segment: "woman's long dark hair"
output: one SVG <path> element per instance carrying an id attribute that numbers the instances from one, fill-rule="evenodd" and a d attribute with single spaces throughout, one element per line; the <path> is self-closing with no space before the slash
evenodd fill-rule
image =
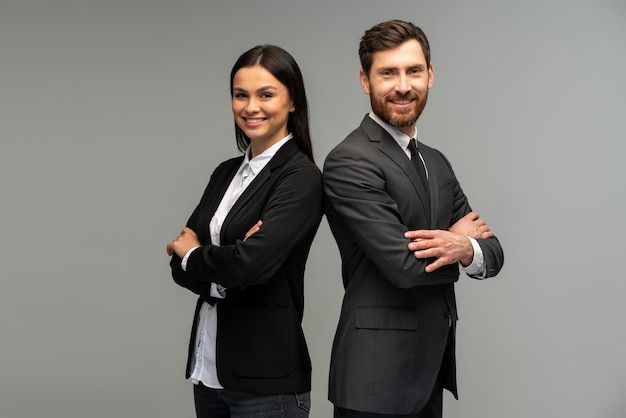
<path id="1" fill-rule="evenodd" d="M 292 134 L 300 150 L 314 162 L 309 130 L 309 113 L 303 79 L 300 69 L 294 58 L 286 50 L 274 45 L 258 45 L 241 55 L 232 68 L 230 78 L 230 85 L 231 99 L 233 94 L 233 82 L 236 72 L 243 67 L 251 67 L 259 64 L 268 71 L 287 88 L 295 110 L 289 113 L 287 128 Z M 250 140 L 235 122 L 236 143 L 239 150 L 245 151 L 250 144 Z"/>

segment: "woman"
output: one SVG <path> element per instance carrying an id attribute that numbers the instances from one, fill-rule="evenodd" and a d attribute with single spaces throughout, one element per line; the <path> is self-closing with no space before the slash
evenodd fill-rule
<path id="1" fill-rule="evenodd" d="M 264 45 L 250 49 L 240 57 L 231 71 L 230 84 L 237 145 L 244 155 L 224 162 L 213 173 L 202 198 L 180 235 L 167 245 L 174 282 L 199 295 L 193 324 L 186 375 L 194 381 L 194 398 L 197 417 L 307 417 L 310 406 L 311 365 L 301 325 L 303 313 L 303 278 L 307 256 L 322 215 L 322 195 L 321 174 L 313 160 L 308 123 L 308 107 L 301 72 L 292 56 L 278 46 Z"/>

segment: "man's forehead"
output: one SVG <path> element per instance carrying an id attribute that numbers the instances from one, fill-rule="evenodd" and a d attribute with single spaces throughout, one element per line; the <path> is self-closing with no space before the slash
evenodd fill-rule
<path id="1" fill-rule="evenodd" d="M 372 67 L 390 67 L 390 68 L 411 66 L 424 65 L 426 64 L 426 60 L 420 44 L 414 39 L 405 42 L 402 44 L 394 48 L 376 52 L 373 54 Z"/>

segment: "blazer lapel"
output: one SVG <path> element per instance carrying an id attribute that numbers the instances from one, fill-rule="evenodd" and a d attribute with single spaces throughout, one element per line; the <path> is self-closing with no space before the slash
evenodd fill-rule
<path id="1" fill-rule="evenodd" d="M 209 224 L 225 194 L 232 180 L 241 164 L 243 157 L 239 157 L 231 161 L 229 167 L 225 167 L 224 172 L 211 179 L 211 183 L 216 185 L 215 190 L 208 196 L 203 197 L 204 201 L 195 209 L 199 212 L 197 226 L 194 228 L 192 225 L 192 229 L 198 229 L 196 232 L 203 243 L 212 243 L 209 230 Z M 213 190 L 212 184 L 207 186 L 207 190 Z"/>
<path id="2" fill-rule="evenodd" d="M 254 179 L 243 192 L 232 207 L 223 223 L 222 232 L 226 230 L 226 227 L 243 207 L 245 207 L 246 203 L 251 200 L 264 185 L 267 181 L 271 179 L 273 172 L 292 156 L 298 149 L 297 145 L 294 139 L 291 139 L 284 144 L 276 153 L 262 170 L 258 173 Z"/>
<path id="3" fill-rule="evenodd" d="M 432 202 L 429 208 L 426 201 L 423 198 L 427 192 L 424 188 L 413 165 L 405 153 L 393 138 L 379 125 L 367 115 L 362 122 L 362 126 L 368 134 L 370 141 L 376 141 L 380 143 L 379 150 L 386 155 L 396 164 L 400 167 L 409 178 L 422 205 L 423 210 L 430 225 L 432 225 L 433 214 L 437 213 L 432 210 Z M 433 185 L 429 178 L 429 183 L 431 191 L 431 203 L 433 200 L 432 190 Z M 430 176 L 430 167 L 428 169 Z"/>

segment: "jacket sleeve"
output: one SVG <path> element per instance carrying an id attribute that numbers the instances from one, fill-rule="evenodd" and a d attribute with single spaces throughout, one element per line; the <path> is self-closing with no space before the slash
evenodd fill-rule
<path id="1" fill-rule="evenodd" d="M 177 254 L 173 254 L 170 260 L 170 265 L 172 277 L 175 283 L 189 290 L 195 294 L 201 296 L 203 299 L 208 301 L 210 297 L 210 283 L 195 282 L 190 280 L 186 271 L 182 269 L 182 259 Z M 225 176 L 230 169 L 230 160 L 222 163 L 214 170 L 204 191 L 201 199 L 199 203 L 195 208 L 185 225 L 193 230 L 195 230 L 201 208 L 206 206 L 206 203 L 209 198 L 211 189 L 219 186 L 224 180 Z"/>
<path id="2" fill-rule="evenodd" d="M 174 282 L 183 287 L 207 301 L 211 299 L 210 293 L 211 283 L 193 282 L 189 281 L 186 273 L 182 268 L 181 259 L 178 255 L 174 254 L 170 261 L 170 265 Z"/>
<path id="3" fill-rule="evenodd" d="M 482 279 L 496 276 L 500 271 L 504 262 L 504 257 L 503 250 L 497 237 L 494 236 L 487 239 L 476 239 L 483 253 L 483 260 L 485 269 L 485 273 L 483 277 L 479 277 Z M 478 279 L 478 277 L 471 276 Z"/>

